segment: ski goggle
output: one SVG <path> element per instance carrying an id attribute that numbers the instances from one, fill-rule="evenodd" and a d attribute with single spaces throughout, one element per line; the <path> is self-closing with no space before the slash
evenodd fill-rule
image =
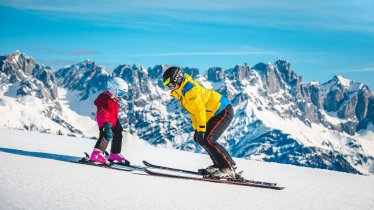
<path id="1" fill-rule="evenodd" d="M 176 85 L 171 83 L 170 80 L 170 76 L 168 79 L 163 82 L 164 83 L 162 84 L 170 89 L 174 89 L 176 86 Z"/>
<path id="2" fill-rule="evenodd" d="M 123 97 L 126 93 L 126 92 L 122 90 L 118 90 L 117 93 L 117 94 L 119 97 Z"/>

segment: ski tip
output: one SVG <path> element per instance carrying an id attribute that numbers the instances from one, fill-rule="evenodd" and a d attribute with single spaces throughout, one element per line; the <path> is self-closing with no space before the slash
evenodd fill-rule
<path id="1" fill-rule="evenodd" d="M 148 162 L 144 160 L 143 159 L 142 163 L 147 166 L 151 166 L 152 165 Z"/>
<path id="2" fill-rule="evenodd" d="M 281 190 L 285 189 L 285 187 L 277 186 L 269 186 L 266 188 L 269 188 L 277 190 Z"/>
<path id="3" fill-rule="evenodd" d="M 151 170 L 150 172 L 147 167 L 144 167 L 142 168 L 143 172 L 144 172 L 148 174 L 151 174 Z"/>
<path id="4" fill-rule="evenodd" d="M 73 161 L 73 162 L 84 163 L 88 162 L 88 159 L 84 157 L 82 158 L 77 161 Z"/>

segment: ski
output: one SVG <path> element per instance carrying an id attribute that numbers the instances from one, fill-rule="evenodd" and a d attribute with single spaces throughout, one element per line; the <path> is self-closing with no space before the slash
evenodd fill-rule
<path id="1" fill-rule="evenodd" d="M 171 171 L 184 173 L 196 175 L 202 175 L 197 172 L 188 170 L 174 168 L 163 166 L 155 165 L 148 162 L 144 160 L 142 161 L 144 165 L 148 167 L 160 169 L 167 170 Z"/>
<path id="2" fill-rule="evenodd" d="M 85 151 L 85 157 L 83 157 L 78 161 L 72 161 L 70 162 L 81 164 L 94 166 L 111 169 L 125 171 L 137 171 L 135 170 L 141 171 L 143 167 L 139 166 L 128 165 L 124 165 L 116 163 L 109 162 L 108 164 L 96 164 L 90 161 L 89 160 L 89 156 Z"/>
<path id="3" fill-rule="evenodd" d="M 211 182 L 220 183 L 230 184 L 237 185 L 255 187 L 264 188 L 278 190 L 282 190 L 285 188 L 283 187 L 271 185 L 267 185 L 249 182 L 243 181 L 235 181 L 209 178 L 200 177 L 196 177 L 185 175 L 180 175 L 164 173 L 155 171 L 150 168 L 143 168 L 143 171 L 148 174 L 156 176 L 166 177 L 173 178 L 185 179 L 194 180 Z"/>
<path id="4" fill-rule="evenodd" d="M 186 170 L 182 169 L 168 167 L 164 166 L 156 165 L 150 163 L 144 160 L 143 159 L 143 163 L 146 167 L 159 169 L 176 172 L 184 173 L 188 174 L 197 175 L 203 176 L 203 174 L 201 174 L 195 171 Z M 277 184 L 278 183 L 262 182 L 264 181 L 249 180 L 242 177 L 240 177 L 240 182 L 244 182 L 249 183 L 263 185 L 272 186 L 276 186 Z M 205 178 L 207 177 L 202 177 Z M 237 179 L 236 181 L 238 181 Z"/>

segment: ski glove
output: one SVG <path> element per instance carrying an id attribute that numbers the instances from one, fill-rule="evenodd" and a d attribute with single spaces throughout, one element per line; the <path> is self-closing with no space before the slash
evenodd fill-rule
<path id="1" fill-rule="evenodd" d="M 205 132 L 201 132 L 195 131 L 194 137 L 194 141 L 200 144 L 203 144 Z"/>
<path id="2" fill-rule="evenodd" d="M 113 133 L 111 128 L 111 124 L 110 122 L 106 122 L 105 124 L 104 122 L 103 129 L 105 139 L 107 139 L 109 141 L 113 140 Z"/>

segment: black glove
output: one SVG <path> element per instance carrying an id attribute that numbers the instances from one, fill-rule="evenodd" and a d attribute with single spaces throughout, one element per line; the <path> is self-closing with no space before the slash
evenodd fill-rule
<path id="1" fill-rule="evenodd" d="M 103 129 L 105 139 L 107 139 L 109 141 L 113 140 L 113 133 L 111 128 L 111 124 L 110 122 L 106 122 L 105 124 L 104 122 Z"/>
<path id="2" fill-rule="evenodd" d="M 195 131 L 194 137 L 194 141 L 200 144 L 204 141 L 204 138 L 205 132 L 203 132 Z"/>

